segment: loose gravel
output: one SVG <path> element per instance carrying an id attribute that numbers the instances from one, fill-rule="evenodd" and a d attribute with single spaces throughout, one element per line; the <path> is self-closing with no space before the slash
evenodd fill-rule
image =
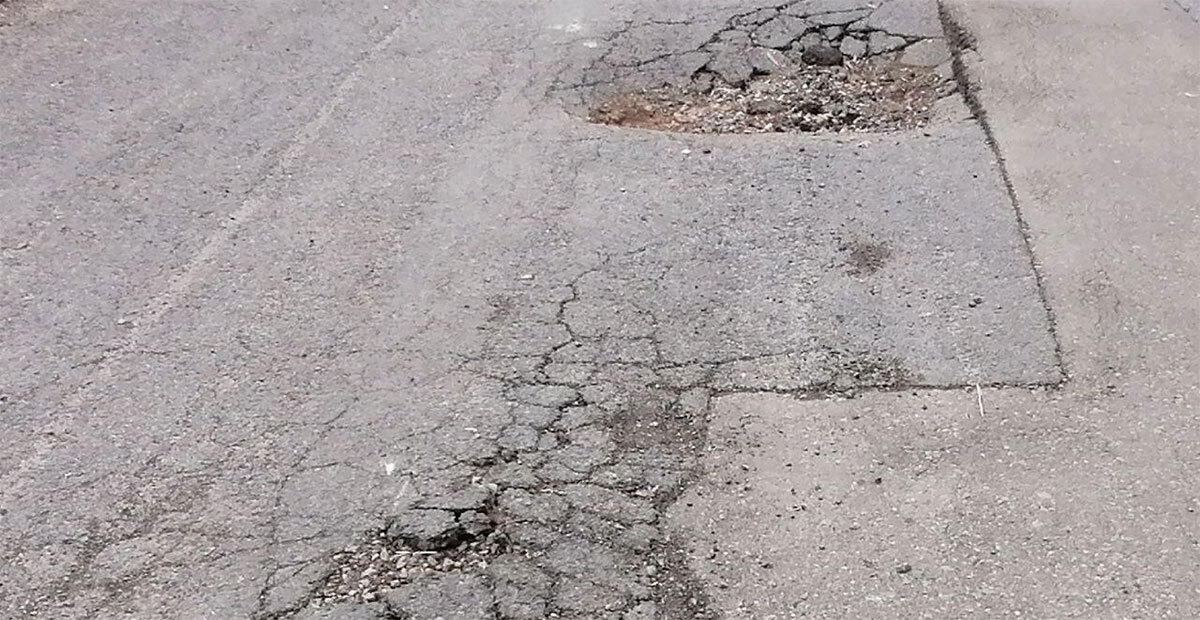
<path id="1" fill-rule="evenodd" d="M 728 133 L 812 132 L 822 133 L 902 131 L 922 127 L 930 121 L 932 105 L 954 87 L 932 68 L 893 64 L 878 64 L 867 61 L 850 61 L 838 66 L 808 66 L 790 75 L 769 75 L 753 79 L 740 87 L 716 86 L 706 93 L 674 89 L 666 89 L 621 94 L 603 99 L 590 110 L 588 118 L 591 122 L 627 127 L 705 134 Z"/>
<path id="2" fill-rule="evenodd" d="M 334 554 L 332 560 L 335 569 L 314 592 L 312 604 L 318 607 L 344 601 L 372 602 L 381 598 L 383 594 L 430 573 L 455 571 L 478 572 L 486 569 L 491 559 L 505 552 L 508 547 L 501 537 L 492 535 L 465 543 L 455 548 L 442 551 L 419 551 L 403 547 L 390 538 L 384 529 L 370 534 L 361 541 Z"/>

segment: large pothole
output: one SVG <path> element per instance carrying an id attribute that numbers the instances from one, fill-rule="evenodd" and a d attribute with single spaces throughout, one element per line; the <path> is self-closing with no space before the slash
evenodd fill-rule
<path id="1" fill-rule="evenodd" d="M 575 87 L 590 122 L 620 126 L 699 133 L 835 132 L 901 131 L 920 127 L 934 120 L 938 101 L 955 93 L 950 54 L 934 2 L 921 0 L 798 0 L 779 6 L 748 10 L 718 22 L 704 19 L 652 20 L 628 26 L 609 36 L 580 42 L 594 52 Z"/>

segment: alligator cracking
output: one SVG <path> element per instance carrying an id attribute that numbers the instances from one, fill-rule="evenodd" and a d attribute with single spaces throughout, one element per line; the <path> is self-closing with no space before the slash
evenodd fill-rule
<path id="1" fill-rule="evenodd" d="M 689 571 L 684 541 L 664 526 L 662 515 L 698 473 L 698 461 L 706 445 L 710 402 L 722 394 L 762 389 L 739 384 L 731 368 L 788 357 L 780 354 L 693 363 L 670 359 L 662 352 L 659 319 L 653 312 L 631 305 L 610 308 L 605 328 L 581 317 L 609 302 L 604 283 L 618 280 L 645 249 L 605 259 L 564 286 L 540 290 L 535 285 L 520 293 L 494 298 L 486 349 L 463 359 L 463 368 L 503 384 L 510 407 L 494 450 L 479 458 L 472 483 L 445 495 L 421 498 L 352 545 L 331 554 L 329 572 L 297 606 L 263 618 L 297 617 L 300 612 L 356 610 L 377 618 L 442 617 L 516 620 L 537 618 L 688 619 L 716 618 L 703 589 Z M 807 354 L 804 363 L 823 366 L 791 393 L 814 396 L 907 385 L 916 380 L 896 359 L 866 352 L 824 350 Z M 538 352 L 514 343 L 514 333 L 526 334 L 523 343 L 538 342 Z"/>
<path id="2" fill-rule="evenodd" d="M 629 24 L 599 41 L 588 41 L 599 50 L 579 74 L 578 84 L 556 86 L 555 90 L 574 91 L 587 103 L 586 118 L 592 122 L 638 128 L 699 133 L 894 131 L 918 128 L 930 122 L 935 102 L 956 92 L 950 51 L 935 13 L 917 14 L 918 20 L 886 3 L 798 1 L 738 13 L 715 25 L 707 38 L 697 42 L 687 21 L 652 21 Z M 664 50 L 647 58 L 627 55 L 629 49 Z"/>
<path id="3" fill-rule="evenodd" d="M 260 620 L 283 618 L 447 618 L 503 620 L 546 618 L 594 618 L 628 620 L 717 618 L 704 589 L 690 572 L 685 540 L 664 524 L 663 513 L 697 476 L 713 399 L 734 392 L 774 392 L 816 398 L 868 389 L 932 388 L 895 357 L 875 351 L 826 348 L 703 361 L 673 359 L 663 351 L 660 317 L 621 291 L 622 261 L 636 258 L 644 249 L 604 258 L 562 287 L 532 287 L 494 298 L 483 349 L 461 358 L 461 369 L 503 385 L 508 406 L 499 435 L 470 460 L 471 482 L 450 493 L 418 499 L 348 547 L 330 552 L 327 573 L 293 607 L 259 615 Z M 729 54 L 755 47 L 802 55 L 812 45 L 832 46 L 841 56 L 908 61 L 930 40 L 945 48 L 939 31 L 896 32 L 879 25 L 871 4 L 814 13 L 807 2 L 794 2 L 732 16 L 701 45 L 645 59 L 619 60 L 622 40 L 672 25 L 661 21 L 629 25 L 611 35 L 574 89 L 626 88 L 635 74 L 683 77 L 674 85 L 699 92 L 716 87 L 749 88 L 766 70 L 736 63 Z M 890 250 L 867 239 L 844 245 L 850 275 L 866 278 L 883 268 Z M 789 368 L 787 385 L 746 384 L 737 370 L 754 365 Z M 950 63 L 936 48 L 925 64 Z"/>

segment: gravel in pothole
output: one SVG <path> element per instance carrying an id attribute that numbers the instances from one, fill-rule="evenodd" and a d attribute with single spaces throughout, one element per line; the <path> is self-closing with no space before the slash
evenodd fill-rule
<path id="1" fill-rule="evenodd" d="M 929 123 L 933 104 L 953 87 L 931 68 L 895 64 L 879 64 L 868 61 L 850 61 L 838 66 L 808 66 L 791 74 L 756 77 L 740 87 L 716 86 L 706 93 L 677 89 L 663 89 L 620 94 L 602 99 L 590 109 L 587 119 L 591 122 L 618 126 L 693 133 L 846 132 L 881 132 L 914 129 Z"/>
<path id="2" fill-rule="evenodd" d="M 371 602 L 377 600 L 386 592 L 416 580 L 426 574 L 453 571 L 479 572 L 487 568 L 490 561 L 506 551 L 507 546 L 501 537 L 491 535 L 467 542 L 451 549 L 422 551 L 401 546 L 384 531 L 379 531 L 333 555 L 332 559 L 335 569 L 315 591 L 311 602 L 318 606 L 343 601 Z"/>

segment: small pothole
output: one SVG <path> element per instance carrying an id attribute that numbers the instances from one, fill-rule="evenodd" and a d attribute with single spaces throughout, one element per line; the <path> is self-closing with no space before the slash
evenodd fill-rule
<path id="1" fill-rule="evenodd" d="M 507 542 L 500 536 L 487 535 L 447 549 L 421 551 L 400 544 L 383 529 L 369 534 L 358 542 L 334 554 L 332 558 L 333 570 L 313 592 L 311 604 L 321 606 L 343 601 L 370 602 L 378 600 L 386 593 L 428 575 L 453 571 L 480 572 L 486 569 L 490 561 L 507 551 Z"/>
<path id="2" fill-rule="evenodd" d="M 331 560 L 333 569 L 314 590 L 311 602 L 316 605 L 344 601 L 372 602 L 382 597 L 389 591 L 436 573 L 459 572 L 480 572 L 486 569 L 490 561 L 506 552 L 509 546 L 506 536 L 496 530 L 497 517 L 491 488 L 472 487 L 456 493 L 422 502 L 390 519 L 387 527 L 370 532 L 357 542 L 333 554 Z"/>
<path id="3" fill-rule="evenodd" d="M 677 16 L 626 23 L 612 33 L 579 40 L 582 68 L 564 70 L 565 100 L 594 123 L 688 133 L 851 132 L 886 132 L 911 130 L 941 118 L 938 102 L 956 93 L 950 41 L 945 35 L 935 0 L 789 0 L 777 6 L 744 10 L 722 19 L 716 15 Z"/>
<path id="4" fill-rule="evenodd" d="M 716 85 L 706 92 L 675 87 L 616 94 L 601 99 L 589 109 L 588 121 L 618 126 L 692 133 L 849 132 L 901 131 L 922 127 L 930 121 L 935 103 L 953 87 L 934 68 L 862 60 L 831 66 L 811 65 L 792 71 L 754 77 L 740 86 Z"/>

